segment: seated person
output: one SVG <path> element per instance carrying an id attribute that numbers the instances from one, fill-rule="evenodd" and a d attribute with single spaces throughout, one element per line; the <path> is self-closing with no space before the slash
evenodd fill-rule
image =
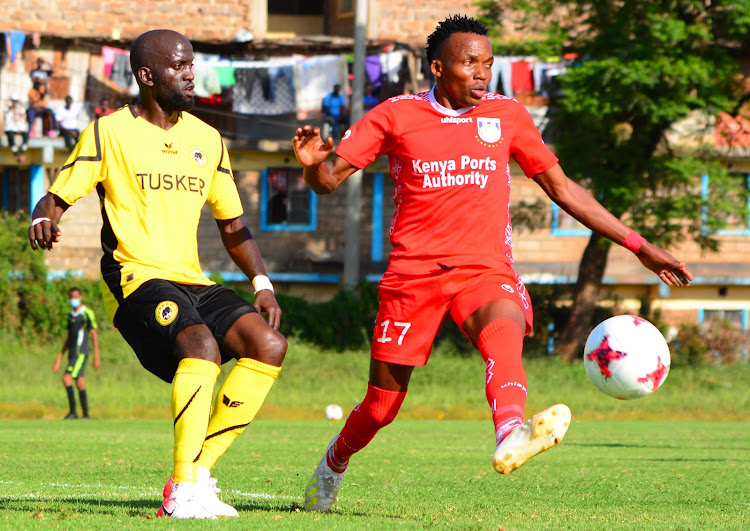
<path id="1" fill-rule="evenodd" d="M 27 149 L 28 139 L 28 124 L 25 113 L 17 96 L 12 96 L 10 105 L 4 115 L 4 128 L 11 151 L 19 162 L 24 161 L 24 154 Z M 21 146 L 16 145 L 16 136 L 21 135 Z"/>
<path id="2" fill-rule="evenodd" d="M 46 99 L 47 93 L 46 84 L 36 81 L 33 87 L 29 92 L 29 106 L 27 110 L 27 118 L 29 126 L 29 130 L 30 136 L 34 136 L 34 123 L 37 116 L 42 117 L 42 122 L 43 134 L 52 137 L 56 136 L 54 132 L 54 115 L 51 109 L 48 108 Z"/>

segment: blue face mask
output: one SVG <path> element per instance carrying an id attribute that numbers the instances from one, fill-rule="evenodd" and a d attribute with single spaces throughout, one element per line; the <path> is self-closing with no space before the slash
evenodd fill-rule
<path id="1" fill-rule="evenodd" d="M 70 306 L 75 309 L 79 307 L 81 303 L 80 299 L 70 299 L 69 302 Z"/>

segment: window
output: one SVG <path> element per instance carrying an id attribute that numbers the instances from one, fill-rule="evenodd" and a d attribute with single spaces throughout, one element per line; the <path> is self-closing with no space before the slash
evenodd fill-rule
<path id="1" fill-rule="evenodd" d="M 297 15 L 323 15 L 325 2 L 322 0 L 268 0 L 268 14 Z"/>
<path id="2" fill-rule="evenodd" d="M 274 168 L 261 171 L 261 230 L 272 231 L 316 231 L 317 196 L 305 184 L 302 170 L 295 168 Z"/>
<path id="3" fill-rule="evenodd" d="M 338 13 L 341 17 L 341 15 L 353 15 L 354 11 L 354 0 L 338 0 Z"/>
<path id="4" fill-rule="evenodd" d="M 551 202 L 551 227 L 553 236 L 591 236 L 591 231 L 559 207 L 556 203 Z"/>
<path id="5" fill-rule="evenodd" d="M 723 204 L 722 210 L 726 210 L 726 217 L 727 227 L 716 231 L 715 235 L 727 235 L 734 236 L 741 235 L 750 236 L 750 175 L 737 173 L 730 173 L 730 178 L 736 179 L 737 184 L 722 192 L 721 198 L 714 197 L 711 190 L 709 174 L 702 177 L 702 197 L 709 205 L 703 212 L 703 219 L 705 222 L 710 214 L 710 205 L 717 200 Z"/>

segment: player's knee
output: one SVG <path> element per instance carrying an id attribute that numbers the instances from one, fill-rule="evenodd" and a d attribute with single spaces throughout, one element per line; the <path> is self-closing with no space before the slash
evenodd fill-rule
<path id="1" fill-rule="evenodd" d="M 78 390 L 83 391 L 81 390 L 85 390 L 85 380 L 82 378 L 78 378 L 76 381 L 76 383 Z"/>
<path id="2" fill-rule="evenodd" d="M 269 329 L 261 343 L 258 355 L 258 360 L 264 363 L 278 367 L 282 365 L 288 346 L 287 342 L 283 335 L 273 329 Z"/>

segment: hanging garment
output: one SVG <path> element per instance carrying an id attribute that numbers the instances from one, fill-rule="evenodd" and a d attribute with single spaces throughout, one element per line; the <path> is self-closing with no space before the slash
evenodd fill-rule
<path id="1" fill-rule="evenodd" d="M 511 63 L 511 81 L 513 94 L 531 90 L 533 89 L 533 81 L 531 69 L 531 63 L 527 61 L 515 61 Z"/>
<path id="2" fill-rule="evenodd" d="M 15 30 L 11 30 L 7 35 L 8 48 L 10 51 L 10 62 L 13 63 L 17 55 L 23 48 L 26 38 L 26 34 L 23 32 Z"/>

